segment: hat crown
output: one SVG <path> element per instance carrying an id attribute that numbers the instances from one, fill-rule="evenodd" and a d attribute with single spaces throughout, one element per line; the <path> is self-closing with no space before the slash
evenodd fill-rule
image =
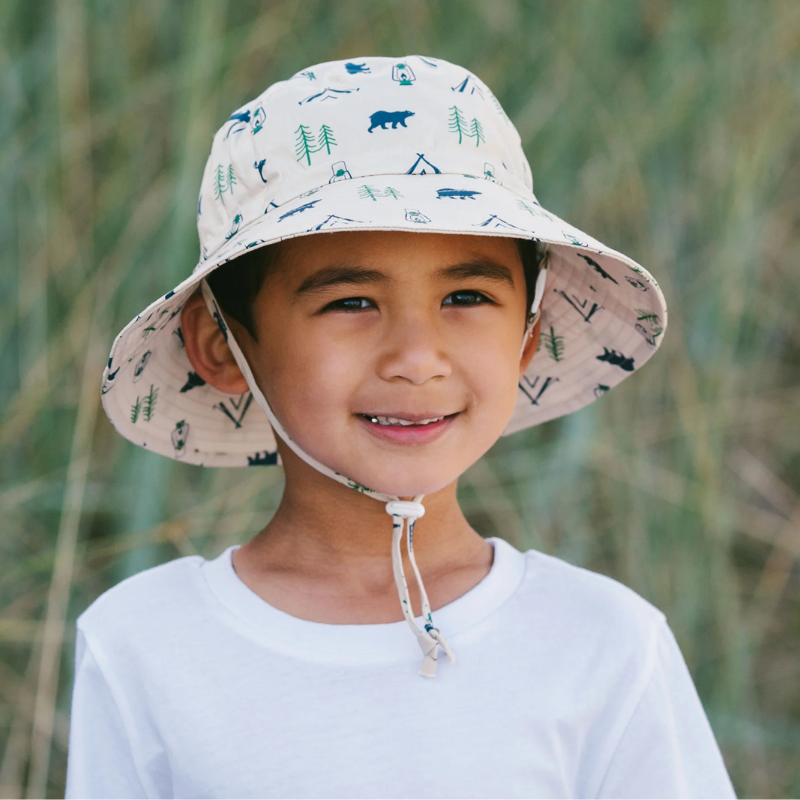
<path id="1" fill-rule="evenodd" d="M 443 60 L 415 55 L 398 58 L 372 57 L 319 63 L 275 84 L 231 115 L 215 135 L 203 177 L 198 205 L 198 228 L 202 261 L 212 257 L 230 238 L 266 214 L 278 213 L 285 203 L 307 194 L 309 204 L 314 204 L 313 193 L 322 186 L 342 180 L 356 180 L 365 203 L 392 191 L 392 186 L 371 187 L 369 177 L 414 174 L 468 175 L 477 181 L 491 180 L 526 198 L 533 199 L 531 172 L 518 132 L 489 88 L 472 72 Z M 469 190 L 452 190 L 458 196 L 469 197 Z"/>

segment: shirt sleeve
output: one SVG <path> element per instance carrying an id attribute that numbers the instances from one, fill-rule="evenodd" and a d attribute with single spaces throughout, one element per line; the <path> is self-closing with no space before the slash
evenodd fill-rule
<path id="1" fill-rule="evenodd" d="M 89 647 L 83 632 L 78 628 L 76 640 L 76 666 L 71 709 L 65 798 L 148 798 L 139 778 L 133 754 L 120 711 L 109 687 Z"/>
<path id="2" fill-rule="evenodd" d="M 732 798 L 736 796 L 715 738 L 680 649 L 666 620 L 662 620 L 658 636 L 655 666 L 649 681 L 617 745 L 599 790 L 598 797 L 611 798 Z"/>

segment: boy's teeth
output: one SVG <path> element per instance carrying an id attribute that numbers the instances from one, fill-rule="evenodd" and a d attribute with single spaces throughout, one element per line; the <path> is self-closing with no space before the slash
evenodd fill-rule
<path id="1" fill-rule="evenodd" d="M 423 425 L 439 421 L 444 418 L 442 417 L 432 418 L 415 422 L 392 417 L 379 416 L 373 415 L 367 415 L 372 422 L 382 425 L 397 425 L 404 426 Z"/>

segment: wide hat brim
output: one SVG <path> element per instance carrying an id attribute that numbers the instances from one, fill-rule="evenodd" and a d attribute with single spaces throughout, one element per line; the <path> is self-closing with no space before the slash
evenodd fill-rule
<path id="1" fill-rule="evenodd" d="M 515 409 L 504 435 L 565 415 L 588 405 L 643 365 L 659 347 L 667 322 L 666 302 L 656 280 L 641 266 L 541 207 L 531 195 L 521 195 L 489 178 L 427 173 L 382 175 L 334 181 L 272 209 L 248 225 L 233 226 L 220 250 L 197 265 L 192 275 L 135 317 L 116 338 L 102 379 L 102 405 L 115 428 L 130 441 L 162 455 L 197 465 L 231 467 L 279 463 L 274 433 L 266 417 L 249 393 L 232 397 L 205 383 L 194 373 L 185 351 L 180 325 L 182 305 L 211 271 L 249 250 L 290 238 L 344 230 L 395 230 L 525 238 L 549 243 L 548 279 L 542 305 L 540 346 L 520 382 Z"/>

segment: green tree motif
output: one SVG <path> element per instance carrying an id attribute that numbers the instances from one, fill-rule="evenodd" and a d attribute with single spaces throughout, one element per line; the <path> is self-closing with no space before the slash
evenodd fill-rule
<path id="1" fill-rule="evenodd" d="M 488 87 L 484 87 L 488 93 L 490 100 L 494 105 L 499 114 L 508 122 L 511 122 L 509 118 L 496 97 L 491 91 Z"/>
<path id="2" fill-rule="evenodd" d="M 370 492 L 374 490 L 372 490 L 349 478 L 347 483 L 348 487 L 354 490 L 362 493 L 366 492 Z"/>
<path id="3" fill-rule="evenodd" d="M 314 152 L 321 151 L 324 147 L 327 151 L 327 154 L 330 155 L 332 146 L 336 146 L 337 144 L 331 130 L 327 125 L 323 124 L 320 128 L 318 140 L 319 143 Z"/>
<path id="4" fill-rule="evenodd" d="M 387 187 L 384 193 L 384 197 L 391 197 L 397 199 L 405 196 L 399 192 L 392 187 Z"/>
<path id="5" fill-rule="evenodd" d="M 310 158 L 310 154 L 315 151 L 315 137 L 308 127 L 301 124 L 295 133 L 297 134 L 296 147 L 297 160 L 301 161 L 305 158 L 309 167 L 311 162 Z"/>
<path id="6" fill-rule="evenodd" d="M 131 408 L 131 422 L 135 424 L 138 420 L 142 408 L 142 404 L 140 399 L 138 396 Z"/>
<path id="7" fill-rule="evenodd" d="M 158 391 L 151 383 L 149 394 L 144 399 L 142 407 L 142 411 L 144 419 L 147 423 L 150 421 L 154 412 Z"/>
<path id="8" fill-rule="evenodd" d="M 218 164 L 215 172 L 214 183 L 214 193 L 215 199 L 220 200 L 224 207 L 224 194 L 228 189 L 228 182 L 226 172 L 221 164 Z"/>
<path id="9" fill-rule="evenodd" d="M 359 196 L 363 199 L 372 199 L 373 201 L 377 201 L 379 195 L 379 191 L 374 187 L 368 185 L 364 185 L 359 188 Z"/>
<path id="10" fill-rule="evenodd" d="M 233 186 L 237 183 L 232 165 L 229 165 L 227 172 L 227 187 L 231 194 L 233 193 Z"/>
<path id="11" fill-rule="evenodd" d="M 552 359 L 557 362 L 561 361 L 563 357 L 564 345 L 564 337 L 555 335 L 552 325 L 549 329 L 549 333 L 546 331 L 543 337 L 545 346 Z"/>
<path id="12" fill-rule="evenodd" d="M 658 315 L 650 312 L 645 309 L 635 309 L 637 315 L 637 321 L 644 321 L 656 325 L 660 325 L 660 319 Z"/>
<path id="13" fill-rule="evenodd" d="M 552 221 L 552 216 L 541 208 L 537 206 L 533 206 L 521 200 L 517 200 L 517 206 L 527 211 L 534 216 L 541 216 L 546 218 Z"/>
<path id="14" fill-rule="evenodd" d="M 481 142 L 485 142 L 485 138 L 484 136 L 482 127 L 480 123 L 477 118 L 473 118 L 470 129 L 470 133 L 468 135 L 476 139 L 476 148 Z"/>
<path id="15" fill-rule="evenodd" d="M 459 144 L 461 144 L 464 135 L 470 135 L 465 129 L 465 122 L 462 113 L 458 107 L 454 105 L 448 109 L 453 112 L 450 116 L 449 125 L 449 130 L 459 133 Z"/>

